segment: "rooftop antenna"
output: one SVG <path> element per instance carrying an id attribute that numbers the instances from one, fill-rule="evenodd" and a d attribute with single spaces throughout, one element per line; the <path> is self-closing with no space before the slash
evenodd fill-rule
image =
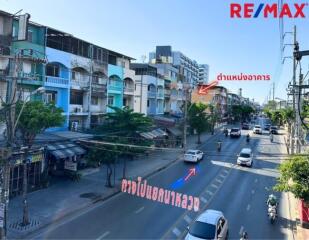
<path id="1" fill-rule="evenodd" d="M 145 63 L 146 57 L 146 55 L 142 55 L 141 57 L 142 63 Z"/>

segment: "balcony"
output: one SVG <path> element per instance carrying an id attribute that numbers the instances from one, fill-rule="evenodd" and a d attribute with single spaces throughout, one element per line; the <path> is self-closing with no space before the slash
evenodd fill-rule
<path id="1" fill-rule="evenodd" d="M 156 98 L 156 91 L 148 91 L 148 98 Z"/>
<path id="2" fill-rule="evenodd" d="M 108 91 L 113 91 L 122 92 L 123 90 L 123 85 L 122 81 L 120 81 L 110 80 L 108 86 Z"/>
<path id="3" fill-rule="evenodd" d="M 92 91 L 101 93 L 105 93 L 107 88 L 106 89 L 106 85 L 105 84 L 93 83 L 92 84 Z"/>
<path id="4" fill-rule="evenodd" d="M 43 85 L 42 77 L 43 76 L 38 74 L 32 73 L 24 73 L 24 72 L 20 74 L 18 81 L 18 83 L 24 84 L 37 85 Z"/>
<path id="5" fill-rule="evenodd" d="M 164 93 L 165 97 L 170 97 L 171 93 L 171 90 L 167 89 L 164 89 Z"/>
<path id="6" fill-rule="evenodd" d="M 164 83 L 164 87 L 170 89 L 171 87 L 171 82 L 169 81 L 165 81 Z"/>
<path id="7" fill-rule="evenodd" d="M 83 88 L 87 88 L 89 85 L 89 81 L 79 80 L 71 80 L 71 84 L 72 88 L 80 88 L 78 89 Z"/>
<path id="8" fill-rule="evenodd" d="M 134 87 L 132 86 L 125 86 L 124 89 L 124 94 L 129 95 L 134 95 Z"/>
<path id="9" fill-rule="evenodd" d="M 164 92 L 162 91 L 158 91 L 157 96 L 157 98 L 164 98 Z"/>
<path id="10" fill-rule="evenodd" d="M 47 86 L 54 87 L 67 88 L 69 85 L 69 80 L 64 78 L 49 76 L 48 75 L 45 79 L 45 85 Z"/>

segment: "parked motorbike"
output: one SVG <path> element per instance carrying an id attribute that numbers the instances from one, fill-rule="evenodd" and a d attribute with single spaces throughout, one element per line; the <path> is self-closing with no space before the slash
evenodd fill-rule
<path id="1" fill-rule="evenodd" d="M 247 143 L 251 142 L 250 141 L 250 137 L 251 136 L 247 135 L 246 140 Z"/>

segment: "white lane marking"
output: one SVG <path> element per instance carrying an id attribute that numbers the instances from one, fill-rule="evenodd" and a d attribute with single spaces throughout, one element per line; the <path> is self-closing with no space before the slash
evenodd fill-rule
<path id="1" fill-rule="evenodd" d="M 254 194 L 255 192 L 255 190 L 252 190 L 251 193 Z"/>
<path id="2" fill-rule="evenodd" d="M 207 189 L 206 193 L 212 196 L 214 193 L 208 190 Z"/>
<path id="3" fill-rule="evenodd" d="M 178 235 L 179 237 L 181 233 L 179 229 L 175 227 L 172 232 L 178 237 Z"/>
<path id="4" fill-rule="evenodd" d="M 106 231 L 106 232 L 102 234 L 98 239 L 97 237 L 97 240 L 101 240 L 102 239 L 111 233 L 108 231 Z"/>
<path id="5" fill-rule="evenodd" d="M 255 183 L 259 182 L 258 181 L 258 179 L 255 179 Z"/>
<path id="6" fill-rule="evenodd" d="M 144 206 L 135 211 L 136 215 L 137 214 L 143 211 L 144 210 Z"/>
<path id="7" fill-rule="evenodd" d="M 203 203 L 207 203 L 207 199 L 206 199 L 203 197 L 200 198 Z"/>
<path id="8" fill-rule="evenodd" d="M 247 206 L 247 211 L 249 211 L 251 206 L 250 205 L 249 203 Z"/>
<path id="9" fill-rule="evenodd" d="M 217 182 L 221 184 L 223 181 L 219 179 L 218 180 L 218 176 L 215 180 Z"/>
<path id="10" fill-rule="evenodd" d="M 211 186 L 217 189 L 219 186 L 218 186 L 213 183 L 212 185 L 211 183 Z"/>
<path id="11" fill-rule="evenodd" d="M 241 235 L 244 229 L 244 227 L 242 225 L 239 232 L 240 236 Z"/>
<path id="12" fill-rule="evenodd" d="M 218 176 L 220 177 L 224 179 L 225 179 L 226 175 L 223 175 L 222 173 Z"/>
<path id="13" fill-rule="evenodd" d="M 192 219 L 187 215 L 185 215 L 184 219 L 188 224 L 191 223 Z"/>
<path id="14" fill-rule="evenodd" d="M 226 173 L 226 176 L 229 172 L 229 171 L 225 169 L 222 171 Z"/>

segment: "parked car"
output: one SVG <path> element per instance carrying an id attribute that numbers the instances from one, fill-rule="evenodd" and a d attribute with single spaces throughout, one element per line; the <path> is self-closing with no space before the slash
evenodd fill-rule
<path id="1" fill-rule="evenodd" d="M 250 128 L 250 124 L 248 123 L 243 123 L 242 125 L 242 129 L 247 130 L 251 129 Z"/>
<path id="2" fill-rule="evenodd" d="M 264 129 L 265 130 L 269 131 L 270 129 L 271 124 L 265 124 Z"/>
<path id="3" fill-rule="evenodd" d="M 262 134 L 262 129 L 260 125 L 255 125 L 253 129 L 253 133 L 256 134 Z"/>
<path id="4" fill-rule="evenodd" d="M 203 159 L 204 155 L 204 153 L 202 151 L 198 150 L 188 150 L 184 155 L 184 161 L 187 162 L 197 162 Z"/>
<path id="5" fill-rule="evenodd" d="M 238 156 L 237 160 L 237 164 L 239 165 L 243 165 L 247 166 L 252 167 L 253 161 L 253 157 L 252 150 L 249 148 L 243 148 L 239 154 L 236 156 Z"/>
<path id="6" fill-rule="evenodd" d="M 232 128 L 230 131 L 230 136 L 231 138 L 236 137 L 240 137 L 241 135 L 241 130 L 238 128 Z"/>
<path id="7" fill-rule="evenodd" d="M 270 129 L 270 133 L 273 134 L 278 134 L 279 132 L 278 131 L 278 127 L 276 126 L 271 126 Z"/>
<path id="8" fill-rule="evenodd" d="M 227 239 L 228 237 L 229 230 L 228 229 L 228 220 L 226 219 L 221 211 L 213 210 L 209 209 L 205 211 L 200 215 L 198 217 L 190 227 L 188 227 L 188 232 L 185 238 L 185 240 L 209 239 Z"/>

